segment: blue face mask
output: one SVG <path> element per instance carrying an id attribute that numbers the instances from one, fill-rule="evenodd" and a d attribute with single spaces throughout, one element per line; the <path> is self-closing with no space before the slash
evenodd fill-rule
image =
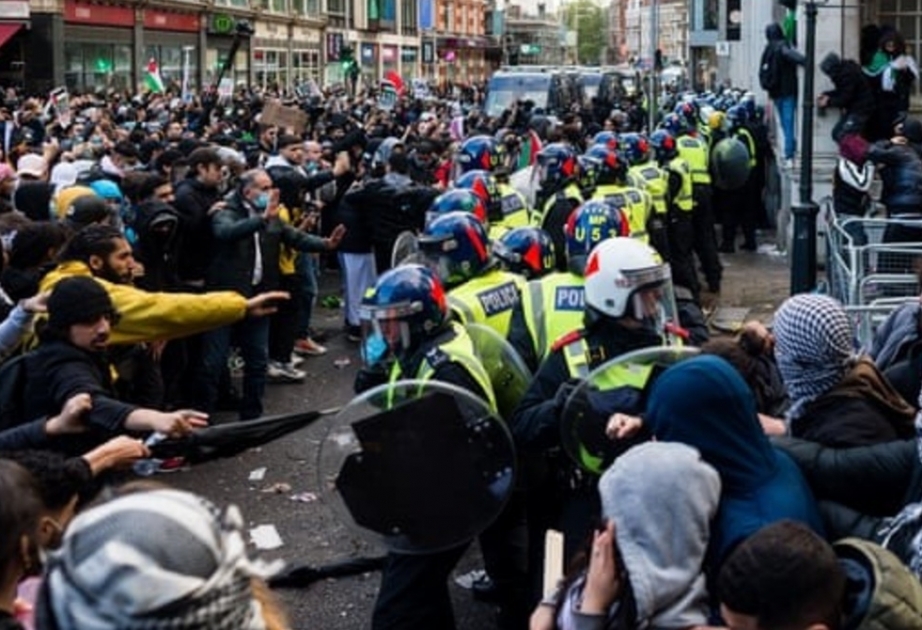
<path id="1" fill-rule="evenodd" d="M 255 208 L 260 211 L 264 211 L 267 209 L 269 202 L 269 192 L 261 192 L 258 196 L 254 198 L 252 202 Z"/>
<path id="2" fill-rule="evenodd" d="M 366 365 L 374 365 L 382 360 L 385 356 L 388 349 L 387 343 L 380 334 L 374 333 L 366 338 L 363 345 L 362 354 Z"/>

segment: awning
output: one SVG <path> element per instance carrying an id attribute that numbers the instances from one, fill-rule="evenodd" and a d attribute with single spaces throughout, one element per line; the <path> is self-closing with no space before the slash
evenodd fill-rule
<path id="1" fill-rule="evenodd" d="M 0 47 L 4 46 L 22 27 L 22 24 L 0 23 Z"/>

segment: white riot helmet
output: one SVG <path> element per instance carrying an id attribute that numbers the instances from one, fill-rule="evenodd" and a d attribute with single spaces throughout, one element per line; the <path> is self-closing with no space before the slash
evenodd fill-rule
<path id="1" fill-rule="evenodd" d="M 606 240 L 597 245 L 590 254 L 586 265 L 585 280 L 585 304 L 599 314 L 611 318 L 629 317 L 654 324 L 658 331 L 662 332 L 667 322 L 674 319 L 676 311 L 669 267 L 650 246 L 632 238 L 617 237 Z"/>

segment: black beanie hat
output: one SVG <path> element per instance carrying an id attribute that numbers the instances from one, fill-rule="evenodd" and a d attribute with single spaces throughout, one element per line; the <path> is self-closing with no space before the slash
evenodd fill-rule
<path id="1" fill-rule="evenodd" d="M 91 277 L 81 276 L 77 276 L 64 279 L 57 283 L 53 289 L 47 303 L 48 317 L 48 326 L 59 331 L 64 331 L 74 324 L 94 322 L 101 316 L 106 315 L 114 317 L 116 312 L 110 297 L 101 284 Z"/>

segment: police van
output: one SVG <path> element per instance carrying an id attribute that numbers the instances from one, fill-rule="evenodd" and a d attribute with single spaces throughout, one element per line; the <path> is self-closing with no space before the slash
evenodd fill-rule
<path id="1" fill-rule="evenodd" d="M 532 102 L 534 108 L 546 114 L 560 115 L 568 111 L 573 98 L 572 85 L 568 78 L 562 73 L 554 70 L 547 69 L 531 71 L 515 71 L 505 70 L 494 73 L 487 85 L 487 91 L 484 108 L 487 115 L 493 117 L 500 116 L 506 110 L 511 109 L 516 102 L 522 103 L 528 101 Z"/>

